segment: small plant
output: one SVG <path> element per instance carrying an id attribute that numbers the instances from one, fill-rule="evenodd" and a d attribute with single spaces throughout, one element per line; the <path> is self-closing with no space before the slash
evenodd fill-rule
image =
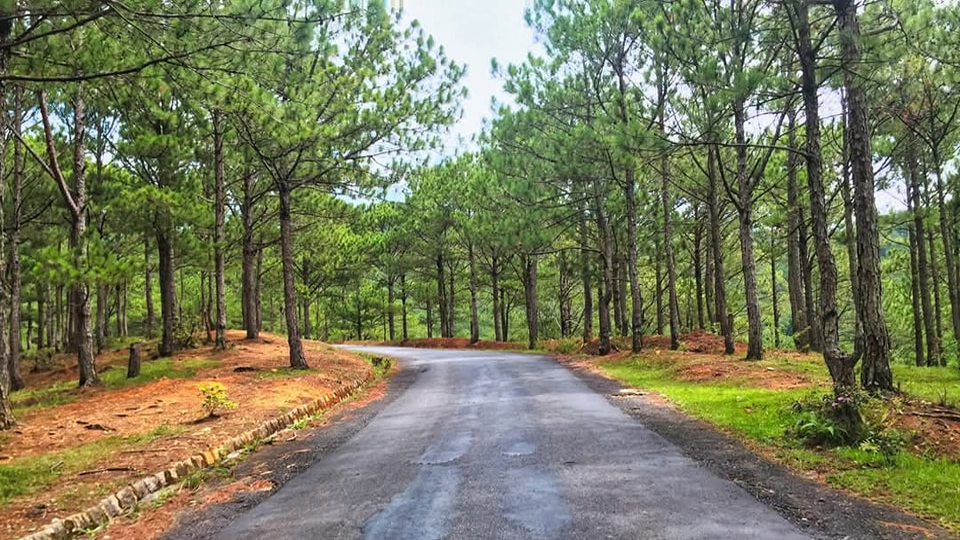
<path id="1" fill-rule="evenodd" d="M 207 413 L 207 417 L 215 417 L 218 410 L 225 409 L 232 409 L 237 407 L 237 404 L 229 399 L 226 388 L 223 384 L 216 382 L 210 383 L 203 383 L 199 385 L 199 389 L 202 396 L 204 398 L 202 406 Z"/>

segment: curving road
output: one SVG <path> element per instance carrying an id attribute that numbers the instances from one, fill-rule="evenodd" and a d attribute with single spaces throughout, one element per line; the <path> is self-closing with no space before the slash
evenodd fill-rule
<path id="1" fill-rule="evenodd" d="M 365 348 L 401 359 L 405 368 L 422 372 L 409 388 L 359 432 L 331 454 L 291 480 L 276 493 L 219 532 L 219 539 L 510 539 L 517 538 L 584 539 L 753 539 L 790 540 L 807 538 L 783 518 L 736 485 L 713 475 L 589 388 L 571 372 L 548 358 L 513 353 Z"/>

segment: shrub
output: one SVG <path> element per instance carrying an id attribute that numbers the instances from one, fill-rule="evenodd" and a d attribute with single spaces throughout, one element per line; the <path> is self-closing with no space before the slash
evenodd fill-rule
<path id="1" fill-rule="evenodd" d="M 221 409 L 232 409 L 237 407 L 237 404 L 229 399 L 226 388 L 223 384 L 216 382 L 210 383 L 200 383 L 199 388 L 201 395 L 204 399 L 202 405 L 208 417 L 212 417 L 216 416 L 216 412 Z"/>
<path id="2" fill-rule="evenodd" d="M 898 397 L 884 398 L 874 397 L 858 388 L 840 395 L 812 396 L 795 402 L 792 407 L 798 418 L 787 432 L 812 446 L 853 446 L 865 451 L 878 453 L 888 457 L 895 455 L 904 444 L 904 436 L 894 428 L 898 417 L 902 412 L 902 399 Z"/>

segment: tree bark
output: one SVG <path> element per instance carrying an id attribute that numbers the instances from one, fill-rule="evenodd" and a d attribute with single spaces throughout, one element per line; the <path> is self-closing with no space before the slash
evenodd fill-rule
<path id="1" fill-rule="evenodd" d="M 858 360 L 857 355 L 849 356 L 842 352 L 839 345 L 839 312 L 836 305 L 837 269 L 831 246 L 827 225 L 828 217 L 825 192 L 822 177 L 822 168 L 820 138 L 818 85 L 816 77 L 816 53 L 812 45 L 808 15 L 808 4 L 803 0 L 795 0 L 792 5 L 792 21 L 797 39 L 797 49 L 801 65 L 802 86 L 801 91 L 805 110 L 807 179 L 811 212 L 810 217 L 820 274 L 820 305 L 821 331 L 820 335 L 824 358 L 830 372 L 836 393 L 840 394 L 855 385 L 854 368 Z"/>
<path id="2" fill-rule="evenodd" d="M 243 178 L 243 201 L 241 207 L 241 214 L 243 226 L 242 243 L 242 257 L 241 302 L 243 307 L 244 325 L 247 340 L 254 340 L 259 338 L 260 326 L 257 287 L 258 276 L 257 261 L 259 250 L 255 243 L 255 223 L 254 208 L 255 204 L 254 185 L 255 176 L 250 172 L 246 171 Z"/>
<path id="3" fill-rule="evenodd" d="M 661 159 L 661 199 L 663 207 L 664 223 L 664 250 L 667 276 L 668 304 L 671 350 L 677 350 L 679 346 L 680 321 L 679 304 L 676 281 L 676 267 L 673 246 L 673 226 L 672 221 L 673 201 L 670 195 L 669 188 L 670 180 L 669 159 L 665 154 Z M 702 323 L 702 309 L 698 314 Z M 698 303 L 699 301 L 699 288 L 700 284 L 698 278 Z"/>
<path id="4" fill-rule="evenodd" d="M 762 332 L 755 253 L 753 235 L 753 183 L 748 168 L 746 141 L 744 104 L 740 101 L 734 105 L 735 132 L 738 191 L 738 201 L 737 205 L 741 251 L 748 323 L 748 341 L 747 360 L 761 360 L 763 356 Z"/>
<path id="5" fill-rule="evenodd" d="M 402 339 L 405 343 L 409 339 L 408 326 L 407 294 L 405 273 L 400 275 L 401 295 L 401 307 L 402 329 Z"/>
<path id="6" fill-rule="evenodd" d="M 82 88 L 78 87 L 72 101 L 74 117 L 73 150 L 73 189 L 68 186 L 58 163 L 53 131 L 48 112 L 44 91 L 37 92 L 49 163 L 48 169 L 52 173 L 71 216 L 70 244 L 73 251 L 73 265 L 77 270 L 86 269 L 87 247 L 86 235 L 87 221 L 86 157 L 85 153 L 86 131 Z M 79 367 L 79 387 L 99 386 L 100 380 L 96 370 L 94 352 L 94 341 L 91 320 L 91 301 L 89 287 L 83 279 L 71 290 L 71 314 L 73 319 L 71 327 L 72 345 L 76 347 Z"/>
<path id="7" fill-rule="evenodd" d="M 935 240 L 932 228 L 927 230 L 927 237 L 931 266 L 930 266 L 934 300 L 934 314 L 937 348 L 940 352 L 939 360 L 941 366 L 946 366 L 946 355 L 943 354 L 943 333 L 942 310 L 939 269 L 939 265 L 937 261 Z"/>
<path id="8" fill-rule="evenodd" d="M 692 257 L 693 272 L 695 284 L 697 328 L 701 330 L 706 330 L 706 324 L 709 319 L 705 310 L 704 302 L 705 298 L 704 284 L 703 249 L 703 235 L 704 228 L 702 222 L 701 208 L 698 203 L 694 209 L 694 218 L 695 218 Z M 709 303 L 709 297 L 706 302 Z"/>
<path id="9" fill-rule="evenodd" d="M 6 309 L 2 308 L 7 300 L 5 287 L 0 286 L 0 430 L 6 430 L 12 428 L 16 422 L 13 414 L 10 400 L 11 388 L 11 374 L 7 343 L 10 334 L 6 330 Z M 4 223 L 4 202 L 6 190 L 7 132 L 9 119 L 4 113 L 0 118 L 0 133 L 4 138 L 0 152 L 0 223 Z M 5 248 L 5 235 L 0 233 L 0 276 L 4 276 L 6 271 Z M 0 74 L 6 73 L 7 54 L 0 54 Z M 7 88 L 5 83 L 0 82 L 0 95 L 6 96 Z M 0 36 L 0 43 L 5 42 L 9 34 L 5 33 Z"/>
<path id="10" fill-rule="evenodd" d="M 601 266 L 603 273 L 603 279 L 598 296 L 599 303 L 598 307 L 599 321 L 599 341 L 598 354 L 602 356 L 611 353 L 611 332 L 610 305 L 614 286 L 612 232 L 606 213 L 602 207 L 599 195 L 595 195 L 595 212 L 597 223 L 601 238 Z"/>
<path id="11" fill-rule="evenodd" d="M 153 295 L 153 270 L 150 258 L 151 247 L 149 240 L 149 235 L 144 234 L 144 280 L 144 293 L 146 314 L 144 324 L 144 335 L 149 338 L 154 336 L 156 325 L 156 319 Z"/>
<path id="12" fill-rule="evenodd" d="M 582 342 L 589 343 L 593 338 L 593 299 L 590 266 L 590 252 L 588 244 L 587 229 L 587 218 L 585 210 L 582 204 L 578 210 L 578 222 L 580 249 L 581 278 L 583 293 L 583 327 Z"/>
<path id="13" fill-rule="evenodd" d="M 176 288 L 176 272 L 172 244 L 166 232 L 157 230 L 156 237 L 159 265 L 158 270 L 160 289 L 161 319 L 162 329 L 159 347 L 159 353 L 161 357 L 169 357 L 175 352 L 174 335 L 179 321 L 177 305 Z"/>
<path id="14" fill-rule="evenodd" d="M 781 345 L 780 336 L 780 317 L 779 298 L 777 282 L 777 276 L 776 238 L 775 232 L 771 227 L 770 236 L 771 240 L 770 247 L 771 289 L 773 317 L 774 344 L 776 349 L 780 349 Z"/>
<path id="15" fill-rule="evenodd" d="M 803 277 L 803 265 L 807 263 L 801 259 L 800 237 L 801 219 L 797 172 L 798 164 L 797 154 L 798 150 L 796 134 L 796 112 L 790 112 L 788 116 L 788 146 L 790 150 L 787 155 L 787 204 L 788 208 L 787 239 L 788 269 L 788 293 L 791 311 L 791 323 L 795 348 L 802 353 L 810 350 L 811 330 L 807 316 Z"/>
<path id="16" fill-rule="evenodd" d="M 927 257 L 925 212 L 921 195 L 921 177 L 917 156 L 917 141 L 911 131 L 908 135 L 908 174 L 912 198 L 915 250 L 917 261 L 917 278 L 924 332 L 926 340 L 927 364 L 933 366 L 938 365 L 941 361 L 941 354 L 939 348 L 939 341 L 934 322 L 935 315 L 931 301 L 931 286 L 929 271 L 930 265 Z"/>
<path id="17" fill-rule="evenodd" d="M 859 266 L 859 282 L 861 314 L 864 336 L 863 362 L 861 372 L 861 383 L 864 388 L 873 391 L 893 391 L 893 380 L 889 362 L 889 337 L 882 309 L 882 294 L 878 221 L 875 194 L 873 163 L 866 97 L 859 78 L 861 66 L 860 29 L 857 11 L 857 3 L 853 0 L 833 0 L 840 34 L 841 63 L 849 108 L 847 133 L 850 138 L 849 146 L 853 180 L 857 229 L 857 246 Z"/>
<path id="18" fill-rule="evenodd" d="M 448 337 L 448 325 L 449 319 L 447 313 L 448 306 L 446 292 L 445 266 L 442 254 L 439 254 L 436 259 L 437 281 L 438 300 L 439 306 L 440 332 L 441 339 Z"/>
<path id="19" fill-rule="evenodd" d="M 523 282 L 525 294 L 525 299 L 526 315 L 528 331 L 528 348 L 532 350 L 536 348 L 538 337 L 538 314 L 537 291 L 537 278 L 538 262 L 535 255 L 525 255 L 521 258 L 524 270 L 523 277 Z"/>
<path id="20" fill-rule="evenodd" d="M 708 208 L 710 215 L 710 237 L 712 253 L 714 258 L 713 268 L 714 274 L 714 292 L 716 304 L 716 316 L 720 323 L 721 331 L 724 337 L 725 355 L 731 355 L 735 353 L 735 345 L 733 337 L 731 319 L 727 306 L 724 264 L 724 254 L 722 246 L 722 224 L 720 214 L 718 188 L 718 174 L 717 170 L 719 157 L 719 149 L 715 146 L 711 149 L 708 159 Z"/>
<path id="21" fill-rule="evenodd" d="M 221 112 L 218 108 L 212 111 L 214 158 L 215 193 L 214 263 L 216 308 L 216 331 L 214 343 L 215 350 L 226 350 L 226 339 L 225 335 L 227 322 L 225 291 L 225 271 L 224 250 L 225 236 L 224 231 L 226 207 L 226 183 L 224 167 L 224 135 L 222 125 Z"/>
<path id="22" fill-rule="evenodd" d="M 505 334 L 503 330 L 503 324 L 501 310 L 501 297 L 499 289 L 499 276 L 500 272 L 498 259 L 495 255 L 491 261 L 491 278 L 492 296 L 493 307 L 492 305 L 494 323 L 495 337 L 495 341 L 500 342 L 505 341 Z"/>
<path id="23" fill-rule="evenodd" d="M 394 311 L 395 295 L 395 278 L 391 276 L 387 280 L 387 291 L 388 295 L 387 302 L 387 318 L 389 339 L 391 342 L 395 341 L 396 334 L 395 329 L 395 315 Z"/>
<path id="24" fill-rule="evenodd" d="M 914 344 L 915 364 L 919 367 L 925 366 L 923 330 L 921 313 L 919 276 L 917 251 L 918 239 L 914 224 L 912 223 L 908 225 L 908 238 L 910 254 L 910 275 Z M 908 186 L 908 199 L 912 199 L 912 188 Z M 911 203 L 909 207 L 909 211 L 914 211 Z"/>
<path id="25" fill-rule="evenodd" d="M 14 157 L 11 193 L 12 197 L 11 206 L 12 214 L 10 234 L 10 266 L 9 270 L 10 288 L 10 324 L 9 367 L 10 389 L 16 391 L 25 388 L 25 383 L 21 371 L 21 304 L 22 276 L 20 254 L 20 238 L 22 214 L 22 189 L 24 169 L 24 156 L 21 142 L 23 107 L 23 90 L 19 86 L 14 89 L 14 111 L 11 128 L 16 135 L 13 141 Z M 27 344 L 29 348 L 29 335 Z"/>
<path id="26" fill-rule="evenodd" d="M 468 244 L 468 259 L 470 276 L 469 277 L 470 305 L 471 322 L 470 323 L 470 343 L 475 345 L 480 339 L 480 334 L 478 308 L 477 297 L 478 291 L 476 265 L 475 259 L 474 248 L 472 244 Z"/>
<path id="27" fill-rule="evenodd" d="M 107 328 L 107 315 L 108 293 L 107 285 L 99 284 L 96 288 L 97 292 L 96 301 L 96 322 L 95 326 L 96 330 L 96 353 L 101 355 L 106 346 Z"/>
<path id="28" fill-rule="evenodd" d="M 288 339 L 290 367 L 296 369 L 308 369 L 308 365 L 304 354 L 297 317 L 297 299 L 294 278 L 293 239 L 291 208 L 291 189 L 287 180 L 280 180 L 277 186 L 280 202 L 279 216 L 281 236 L 280 240 L 284 295 L 284 308 Z"/>

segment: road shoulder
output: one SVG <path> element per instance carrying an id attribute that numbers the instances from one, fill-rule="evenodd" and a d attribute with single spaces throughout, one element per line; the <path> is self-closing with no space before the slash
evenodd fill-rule
<path id="1" fill-rule="evenodd" d="M 817 539 L 855 539 L 906 540 L 940 538 L 956 538 L 950 532 L 892 507 L 877 504 L 830 488 L 814 481 L 799 476 L 782 466 L 767 460 L 734 439 L 706 423 L 687 416 L 658 397 L 647 394 L 615 397 L 624 386 L 619 382 L 566 361 L 559 361 L 596 392 L 605 395 L 610 402 L 622 411 L 679 448 L 683 453 L 714 474 L 737 484 L 765 505 L 775 510 L 805 533 Z"/>
<path id="2" fill-rule="evenodd" d="M 205 487 L 193 496 L 194 500 L 216 501 L 201 505 L 199 509 L 186 509 L 176 514 L 174 524 L 160 538 L 167 540 L 201 540 L 213 537 L 235 519 L 263 502 L 290 480 L 342 446 L 415 382 L 419 373 L 416 369 L 406 369 L 401 362 L 399 372 L 385 382 L 386 387 L 382 397 L 358 407 L 341 407 L 327 419 L 327 424 L 318 428 L 304 431 L 294 440 L 262 448 L 234 468 L 229 477 Z M 251 486 L 266 486 L 266 489 L 244 489 L 230 493 L 229 486 L 239 482 Z"/>

